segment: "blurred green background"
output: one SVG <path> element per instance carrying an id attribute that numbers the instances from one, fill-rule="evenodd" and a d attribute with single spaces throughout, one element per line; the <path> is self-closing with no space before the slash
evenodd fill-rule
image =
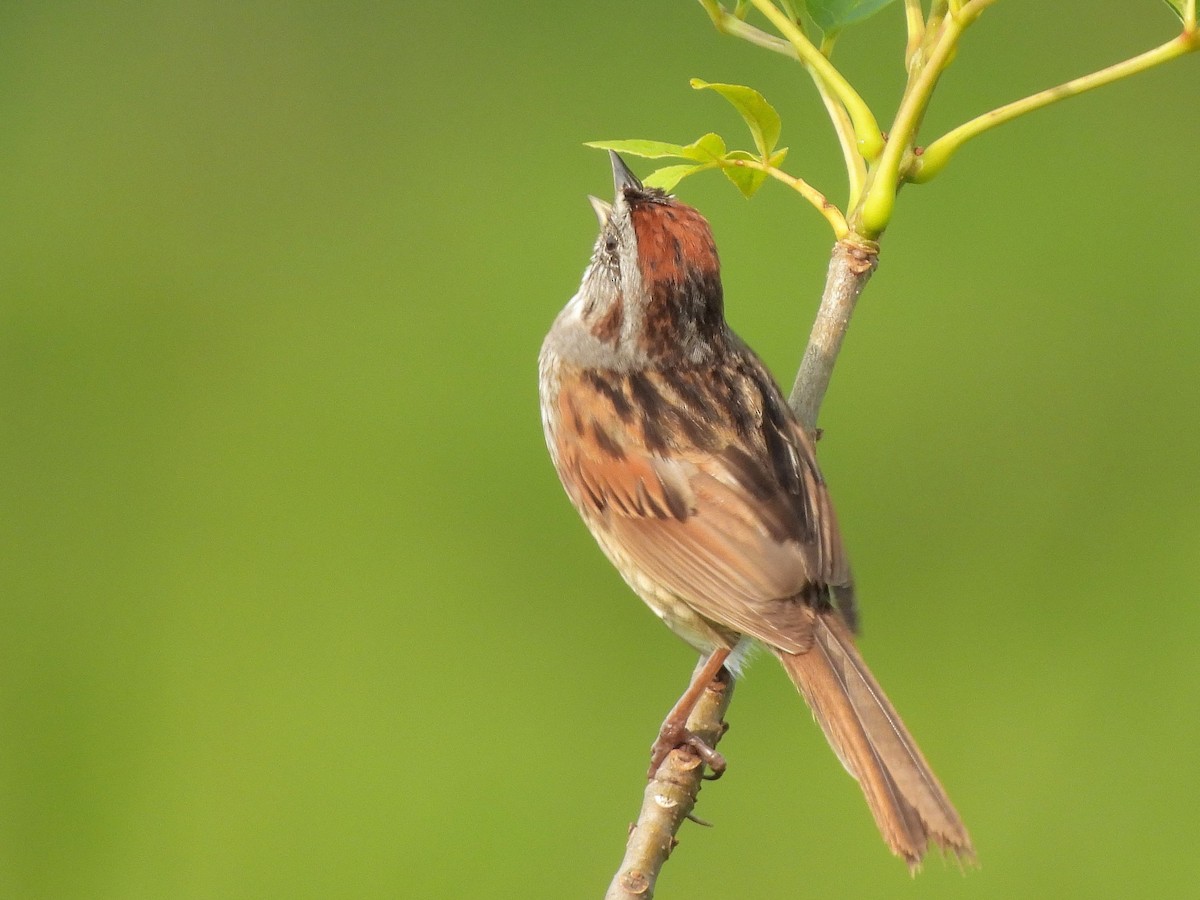
<path id="1" fill-rule="evenodd" d="M 713 129 L 744 145 L 741 123 L 718 97 L 689 90 L 688 77 L 755 84 L 782 110 L 790 167 L 841 200 L 840 157 L 806 77 L 792 63 L 714 34 L 696 3 L 123 3 L 4 4 L 0 24 L 0 896 L 13 898 L 600 897 L 638 804 L 649 740 L 689 674 L 693 656 L 625 590 L 568 506 L 543 452 L 534 363 L 543 332 L 577 285 L 596 227 L 584 195 L 610 191 L 606 159 L 582 141 L 637 136 L 684 142 Z M 1200 290 L 1196 263 L 1199 58 L 1191 58 L 1012 124 L 968 147 L 936 183 L 906 190 L 824 406 L 822 460 L 836 496 L 865 606 L 864 652 L 961 808 L 983 866 L 967 877 L 934 859 L 916 881 L 884 850 L 861 798 L 774 663 L 753 666 L 731 709 L 730 775 L 703 792 L 699 812 L 715 829 L 686 828 L 660 897 L 1179 897 L 1200 895 L 1198 655 Z M 1176 26 L 1162 2 L 1012 3 L 999 3 L 970 34 L 927 122 L 926 136 L 1008 100 L 1166 41 Z M 823 219 L 775 184 L 747 204 L 718 174 L 687 180 L 679 193 L 710 216 L 723 255 L 730 321 L 790 384 L 815 307 L 831 242 Z M 836 59 L 887 119 L 899 92 L 902 16 L 897 7 L 844 36 Z"/>

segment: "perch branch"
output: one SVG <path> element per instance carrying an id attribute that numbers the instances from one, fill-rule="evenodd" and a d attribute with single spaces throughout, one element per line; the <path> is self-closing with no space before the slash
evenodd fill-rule
<path id="1" fill-rule="evenodd" d="M 696 803 L 705 766 L 699 756 L 689 748 L 681 747 L 671 752 L 646 787 L 639 817 L 630 830 L 625 856 L 605 896 L 605 900 L 649 900 L 653 897 L 658 874 L 678 842 L 675 836 L 684 820 L 689 817 Z M 704 692 L 688 720 L 687 728 L 710 747 L 715 747 L 725 729 L 723 718 L 732 696 L 733 682 L 727 671 L 722 670 L 722 678 L 712 683 Z"/>
<path id="2" fill-rule="evenodd" d="M 833 369 L 858 298 L 874 270 L 878 260 L 878 245 L 871 243 L 855 243 L 842 239 L 834 245 L 820 307 L 789 398 L 789 404 L 810 435 L 815 435 L 818 414 L 831 378 Z"/>
<path id="3" fill-rule="evenodd" d="M 1153 49 L 1103 69 L 1036 93 L 987 112 L 955 128 L 930 144 L 918 158 L 908 179 L 917 183 L 928 181 L 942 170 L 946 164 L 963 144 L 993 128 L 1025 114 L 1127 77 L 1200 49 L 1200 31 L 1194 28 Z"/>

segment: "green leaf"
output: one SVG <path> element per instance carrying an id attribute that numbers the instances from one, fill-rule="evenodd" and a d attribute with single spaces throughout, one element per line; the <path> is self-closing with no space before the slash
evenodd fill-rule
<path id="1" fill-rule="evenodd" d="M 896 0 L 804 0 L 804 4 L 809 15 L 826 35 L 835 33 L 847 26 L 863 21 Z"/>
<path id="2" fill-rule="evenodd" d="M 708 133 L 687 146 L 663 142 L 637 139 L 587 142 L 585 146 L 614 151 L 644 158 L 657 158 L 674 157 L 694 160 L 698 162 L 707 163 L 724 157 L 726 150 L 725 141 L 716 133 Z"/>
<path id="3" fill-rule="evenodd" d="M 726 144 L 720 136 L 714 133 L 708 133 L 686 147 L 681 148 L 680 156 L 702 162 L 709 162 L 723 158 L 726 154 Z"/>
<path id="4" fill-rule="evenodd" d="M 685 177 L 708 167 L 700 164 L 686 164 L 658 168 L 643 180 L 643 184 L 648 187 L 656 187 L 664 191 L 669 192 Z"/>
<path id="5" fill-rule="evenodd" d="M 678 157 L 695 161 L 687 164 L 662 167 L 643 180 L 644 185 L 669 191 L 683 178 L 701 169 L 713 168 L 727 153 L 724 140 L 716 133 L 708 133 L 687 146 L 640 139 L 588 142 L 586 146 L 610 150 L 646 158 Z"/>
<path id="6" fill-rule="evenodd" d="M 742 166 L 722 166 L 720 171 L 725 173 L 725 177 L 733 183 L 743 195 L 747 199 L 754 197 L 758 190 L 767 179 L 767 173 L 757 169 L 749 169 Z M 752 162 L 761 162 L 760 158 L 744 150 L 734 150 L 726 156 L 726 160 L 748 160 Z M 771 156 L 768 165 L 777 168 L 787 154 L 786 146 Z"/>
<path id="7" fill-rule="evenodd" d="M 709 83 L 694 77 L 690 83 L 694 89 L 711 89 L 720 94 L 737 109 L 749 127 L 762 158 L 767 158 L 773 150 L 779 138 L 781 127 L 780 117 L 776 111 L 759 92 L 746 86 L 716 83 Z"/>
<path id="8" fill-rule="evenodd" d="M 736 166 L 729 166 L 722 169 L 727 178 L 748 198 L 752 197 L 759 189 L 768 177 L 766 173 L 760 170 Z M 750 161 L 760 161 L 758 157 L 746 151 L 733 151 L 727 154 L 727 159 L 738 159 Z M 769 166 L 778 167 L 787 155 L 788 149 L 782 148 L 769 158 Z"/>
<path id="9" fill-rule="evenodd" d="M 759 170 L 736 166 L 728 166 L 722 168 L 723 173 L 739 190 L 747 198 L 752 197 L 766 180 L 767 174 Z M 746 151 L 733 151 L 728 154 L 728 159 L 736 159 L 758 161 L 758 157 Z"/>
<path id="10" fill-rule="evenodd" d="M 1183 9 L 1185 0 L 1163 0 L 1177 14 L 1182 22 L 1184 19 L 1184 11 Z"/>
<path id="11" fill-rule="evenodd" d="M 597 141 L 587 142 L 585 146 L 599 149 L 610 150 L 645 158 L 656 158 L 673 157 L 692 158 L 687 148 L 681 145 L 649 140 L 631 139 L 627 140 Z"/>

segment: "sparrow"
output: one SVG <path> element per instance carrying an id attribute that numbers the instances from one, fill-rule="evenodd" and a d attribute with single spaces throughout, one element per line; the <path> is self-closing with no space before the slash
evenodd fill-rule
<path id="1" fill-rule="evenodd" d="M 597 542 L 632 590 L 680 637 L 703 655 L 692 685 L 664 724 L 650 772 L 675 744 L 693 743 L 682 726 L 705 685 L 716 675 L 737 674 L 750 646 L 760 643 L 779 659 L 847 771 L 857 780 L 888 848 L 916 868 L 931 843 L 967 862 L 975 858 L 970 838 L 952 803 L 854 644 L 858 621 L 854 584 L 827 487 L 816 461 L 813 443 L 762 362 L 725 322 L 718 254 L 709 224 L 697 210 L 639 181 L 616 153 L 611 153 L 615 192 L 612 204 L 590 197 L 601 230 L 578 291 L 561 311 L 544 341 L 539 358 L 540 405 L 546 443 L 563 487 Z"/>

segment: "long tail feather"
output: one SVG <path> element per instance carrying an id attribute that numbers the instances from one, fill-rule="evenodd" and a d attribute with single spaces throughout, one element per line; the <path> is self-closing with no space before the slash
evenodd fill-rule
<path id="1" fill-rule="evenodd" d="M 862 659 L 845 624 L 832 612 L 816 616 L 813 649 L 799 655 L 776 651 L 787 672 L 807 702 L 835 752 L 860 785 L 884 839 L 893 852 L 917 868 L 930 841 L 966 862 L 974 862 L 974 850 L 962 821 L 905 726 Z"/>

